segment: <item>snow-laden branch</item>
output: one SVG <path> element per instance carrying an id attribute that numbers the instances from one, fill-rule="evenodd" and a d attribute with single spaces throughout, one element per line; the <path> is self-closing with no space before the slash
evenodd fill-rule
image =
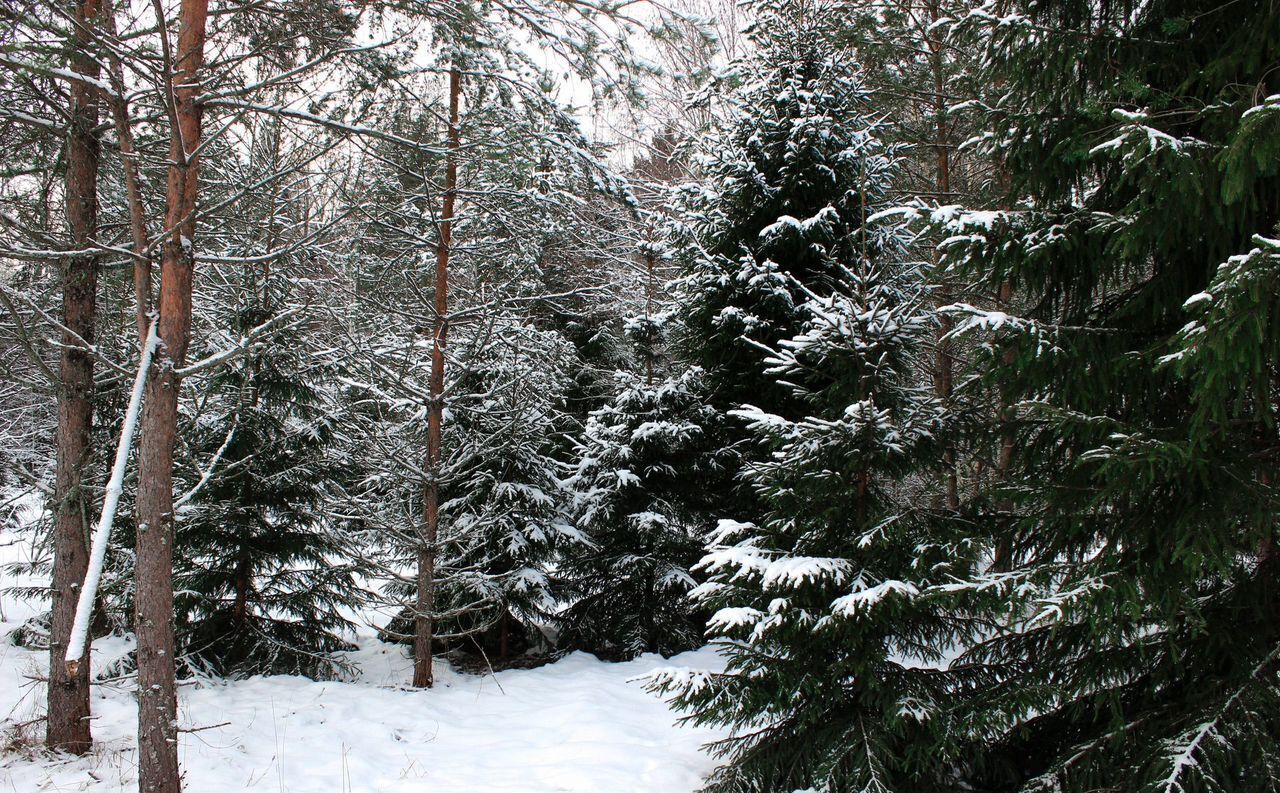
<path id="1" fill-rule="evenodd" d="M 106 489 L 102 511 L 94 533 L 87 572 L 80 592 L 65 659 L 68 672 L 74 678 L 88 643 L 88 629 L 101 576 L 112 525 L 122 491 L 126 468 L 137 424 L 151 360 L 159 342 L 155 320 L 153 320 L 140 357 L 138 368 L 122 428 L 113 468 Z"/>
<path id="2" fill-rule="evenodd" d="M 113 89 L 108 83 L 81 73 L 66 69 L 50 67 L 13 57 L 7 54 L 0 54 L 0 64 L 10 68 L 40 75 L 54 79 L 75 83 L 82 83 L 96 89 L 105 95 L 111 97 L 116 95 Z"/>
<path id="3" fill-rule="evenodd" d="M 209 106 L 223 107 L 244 110 L 298 120 L 336 131 L 366 137 L 387 141 L 414 150 L 437 154 L 443 153 L 443 149 L 418 142 L 371 127 L 346 123 L 336 119 L 282 106 L 266 105 L 230 99 L 210 99 L 205 104 Z"/>
<path id="4" fill-rule="evenodd" d="M 244 354 L 254 347 L 260 337 L 277 329 L 278 324 L 300 312 L 301 308 L 294 308 L 285 311 L 256 326 L 243 336 L 236 345 L 175 371 L 177 377 L 187 377 L 227 363 Z M 279 329 L 285 330 L 295 327 L 304 321 L 300 318 Z"/>
<path id="5" fill-rule="evenodd" d="M 70 344 L 49 340 L 51 344 L 62 348 L 79 349 L 97 361 L 118 374 L 127 375 L 128 371 L 123 367 L 103 355 L 98 348 L 44 310 L 32 299 L 24 295 L 19 295 L 20 299 L 35 313 L 41 317 L 45 322 L 62 332 L 72 340 Z M 12 297 L 4 287 L 0 286 L 0 300 L 7 308 L 12 305 Z M 13 318 L 18 319 L 16 313 Z"/>
<path id="6" fill-rule="evenodd" d="M 19 343 L 25 351 L 29 359 L 47 379 L 47 382 L 56 387 L 61 382 L 60 378 L 44 361 L 37 350 L 28 332 L 25 322 L 10 298 L 6 290 L 0 288 L 0 303 L 9 313 L 14 323 L 15 334 Z"/>
<path id="7" fill-rule="evenodd" d="M 174 507 L 175 513 L 191 501 L 212 476 L 225 452 L 233 440 L 238 424 L 238 414 L 233 421 L 224 441 L 215 453 L 196 485 L 175 502 Z"/>
<path id="8" fill-rule="evenodd" d="M 407 33 L 383 40 L 364 45 L 345 47 L 327 51 L 312 59 L 295 67 L 257 82 L 211 92 L 197 98 L 197 104 L 209 102 L 213 100 L 248 95 L 263 89 L 289 82 L 297 77 L 307 75 L 314 67 L 347 54 L 357 54 L 389 48 L 407 37 Z"/>
<path id="9" fill-rule="evenodd" d="M 1177 741 L 1170 742 L 1170 747 L 1174 752 L 1168 759 L 1170 766 L 1169 774 L 1157 785 L 1160 793 L 1184 793 L 1190 787 L 1182 782 L 1184 775 L 1203 774 L 1202 762 L 1196 757 L 1213 744 L 1230 745 L 1229 731 L 1223 726 L 1228 714 L 1244 697 L 1249 687 L 1259 680 L 1263 680 L 1266 668 L 1275 662 L 1280 649 L 1275 649 L 1256 666 L 1249 677 L 1224 703 L 1213 718 L 1181 735 L 1182 744 L 1179 748 Z"/>

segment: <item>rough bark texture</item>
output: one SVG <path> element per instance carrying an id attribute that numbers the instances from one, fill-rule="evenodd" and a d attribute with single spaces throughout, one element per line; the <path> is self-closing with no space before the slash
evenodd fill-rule
<path id="1" fill-rule="evenodd" d="M 198 166 L 197 150 L 202 130 L 202 109 L 196 102 L 204 45 L 208 0 L 183 0 L 180 12 L 178 46 L 173 68 L 171 117 L 177 122 L 171 134 L 170 161 L 167 185 L 166 236 L 162 247 L 158 331 L 161 342 L 146 389 L 139 452 L 136 613 L 139 708 L 139 789 L 141 793 L 178 793 L 181 787 L 178 767 L 172 573 L 173 510 L 173 461 L 180 381 L 173 371 L 184 363 L 190 336 Z"/>
<path id="2" fill-rule="evenodd" d="M 91 443 L 94 359 L 70 333 L 64 332 L 60 365 L 53 542 L 54 554 L 46 743 L 50 749 L 78 753 L 87 752 L 91 746 L 89 690 L 89 665 L 86 659 L 72 675 L 63 663 L 74 619 L 79 589 L 86 575 L 88 560 L 88 527 L 92 501 L 84 492 L 85 473 L 91 457 Z M 66 212 L 73 248 L 83 251 L 93 243 L 97 232 L 97 206 L 96 195 L 99 158 L 97 91 L 83 83 L 73 82 L 70 89 L 71 103 L 65 186 Z M 63 324 L 88 343 L 94 340 L 98 262 L 94 256 L 71 255 L 62 266 Z M 87 52 L 91 38 L 88 26 L 99 21 L 98 0 L 86 0 L 75 8 L 76 30 L 70 66 L 75 72 L 97 78 L 97 63 Z"/>
<path id="3" fill-rule="evenodd" d="M 424 490 L 424 521 L 419 539 L 417 589 L 415 612 L 413 686 L 430 688 L 433 684 L 432 662 L 433 620 L 436 552 L 439 513 L 439 475 L 442 456 L 442 427 L 445 351 L 448 329 L 448 268 L 451 245 L 451 234 L 457 188 L 458 153 L 460 148 L 459 107 L 461 88 L 461 72 L 455 67 L 449 74 L 449 120 L 445 191 L 443 197 L 435 277 L 435 315 L 432 328 L 433 344 L 429 389 L 431 401 L 428 417 L 428 475 Z"/>

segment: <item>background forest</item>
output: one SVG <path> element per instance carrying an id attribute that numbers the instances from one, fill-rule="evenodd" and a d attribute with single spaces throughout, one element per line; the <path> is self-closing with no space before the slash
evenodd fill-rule
<path id="1" fill-rule="evenodd" d="M 336 682 L 357 676 L 364 627 L 413 661 L 402 689 L 432 688 L 438 675 L 572 664 L 577 650 L 611 663 L 712 647 L 711 664 L 655 666 L 640 683 L 689 723 L 717 730 L 705 789 L 719 793 L 1280 791 L 1280 555 L 1276 552 L 1280 385 L 1280 8 L 1274 0 L 688 0 L 673 3 L 563 0 L 10 1 L 0 6 L 0 540 L 9 553 L 0 589 L 35 606 L 3 642 L 46 654 L 35 721 L 4 713 L 9 766 L 92 752 L 96 687 L 124 681 L 137 696 L 137 786 L 148 793 L 180 791 L 179 685 L 286 675 Z M 86 648 L 107 636 L 129 645 L 103 665 Z"/>

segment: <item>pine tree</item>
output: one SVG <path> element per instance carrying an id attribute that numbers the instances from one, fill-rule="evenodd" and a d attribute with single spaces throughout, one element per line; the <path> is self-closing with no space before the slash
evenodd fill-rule
<path id="1" fill-rule="evenodd" d="M 1277 789 L 1280 648 L 1273 473 L 1276 346 L 1272 284 L 1280 192 L 1275 95 L 1280 88 L 1280 11 L 1273 3 L 1222 4 L 1194 1 L 1010 3 L 977 11 L 968 19 L 990 38 L 986 80 L 1002 90 L 985 112 L 990 149 L 1008 168 L 1011 210 L 935 217 L 948 227 L 947 258 L 975 282 L 1011 285 L 1021 317 L 967 310 L 969 326 L 995 330 L 977 369 L 1018 409 L 1010 482 L 993 494 L 1010 506 L 984 521 L 992 546 L 1008 550 L 1003 566 L 973 583 L 1005 592 L 1007 615 L 993 637 L 969 650 L 966 662 L 986 665 L 991 682 L 965 697 L 958 716 L 974 725 L 974 785 L 1003 790 L 1259 791 Z"/>
<path id="2" fill-rule="evenodd" d="M 53 533 L 54 563 L 51 582 L 50 667 L 46 745 L 53 750 L 84 754 L 92 747 L 88 663 L 70 671 L 62 661 L 68 651 L 82 649 L 69 647 L 78 594 L 89 564 L 86 526 L 92 513 L 84 496 L 93 450 L 91 443 L 93 419 L 94 357 L 75 343 L 78 338 L 91 345 L 95 337 L 99 262 L 95 256 L 69 256 L 62 267 L 62 322 L 65 328 L 59 369 L 57 445 Z M 96 243 L 98 231 L 98 185 L 100 144 L 98 94 L 87 85 L 79 82 L 71 84 L 65 180 L 66 219 L 72 247 L 83 250 Z M 97 79 L 100 67 L 90 51 L 91 32 L 101 24 L 98 4 L 85 2 L 74 7 L 76 26 L 70 66 L 77 72 Z"/>
<path id="3" fill-rule="evenodd" d="M 617 349 L 609 323 L 601 281 L 613 278 L 615 240 L 625 188 L 605 169 L 575 123 L 538 87 L 468 80 L 460 183 L 463 206 L 452 232 L 458 244 L 450 260 L 449 345 L 442 430 L 441 505 L 436 564 L 435 636 L 451 648 L 502 654 L 502 634 L 507 633 L 511 655 L 542 642 L 553 548 L 569 535 L 560 485 L 573 422 L 604 400 Z M 390 572 L 386 593 L 398 605 L 416 600 L 419 586 L 398 575 L 419 539 L 403 534 L 425 512 L 417 491 L 431 476 L 419 463 L 426 410 L 431 404 L 422 344 L 436 313 L 421 303 L 432 296 L 421 266 L 435 255 L 429 242 L 437 233 L 440 162 L 434 113 L 409 114 L 398 108 L 393 125 L 402 140 L 425 141 L 421 149 L 386 146 L 370 161 L 350 201 L 372 217 L 356 237 L 352 268 L 364 310 L 353 316 L 351 340 L 367 349 L 367 382 L 385 410 L 372 445 L 378 461 L 353 505 L 382 536 L 377 540 Z M 397 641 L 410 633 L 401 610 L 382 634 Z M 499 56 L 479 44 L 472 54 L 480 63 Z"/>

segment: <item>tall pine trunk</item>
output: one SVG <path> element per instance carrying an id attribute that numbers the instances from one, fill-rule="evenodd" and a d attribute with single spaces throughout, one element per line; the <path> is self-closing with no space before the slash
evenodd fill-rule
<path id="1" fill-rule="evenodd" d="M 143 793 L 178 793 L 181 788 L 178 767 L 174 646 L 172 561 L 173 525 L 173 461 L 180 382 L 174 371 L 185 361 L 191 326 L 196 201 L 198 190 L 198 158 L 195 154 L 202 135 L 202 109 L 195 101 L 199 91 L 199 74 L 202 68 L 208 0 L 183 0 L 180 11 L 178 45 L 172 72 L 170 113 L 175 125 L 171 132 L 170 159 L 167 187 L 166 235 L 161 256 L 158 332 L 162 345 L 156 356 L 146 390 L 139 451 L 136 612 L 139 719 L 139 790 Z"/>
<path id="2" fill-rule="evenodd" d="M 449 120 L 445 183 L 439 227 L 435 281 L 435 311 L 432 327 L 433 341 L 429 392 L 427 481 L 424 490 L 424 520 L 419 540 L 417 588 L 415 613 L 413 686 L 430 688 L 433 684 L 432 656 L 435 571 L 439 518 L 439 482 L 442 457 L 442 429 L 445 353 L 448 328 L 448 268 L 451 246 L 451 235 L 457 188 L 458 153 L 460 148 L 459 107 L 461 88 L 461 73 L 456 64 L 449 74 Z"/>
<path id="3" fill-rule="evenodd" d="M 63 662 L 74 621 L 79 589 L 87 572 L 90 500 L 84 493 L 85 472 L 92 456 L 91 443 L 94 359 L 70 333 L 64 331 L 60 365 L 55 488 L 54 556 L 46 744 L 52 749 L 84 754 L 91 746 L 88 661 L 71 673 Z M 97 182 L 99 165 L 98 106 L 97 90 L 86 83 L 72 82 L 65 183 L 66 216 L 74 251 L 62 264 L 63 325 L 90 345 L 94 339 L 98 260 L 86 253 L 97 237 Z M 97 62 L 88 51 L 91 41 L 90 26 L 98 23 L 99 0 L 86 0 L 76 5 L 74 44 L 70 62 L 74 72 L 96 79 L 99 73 Z"/>

